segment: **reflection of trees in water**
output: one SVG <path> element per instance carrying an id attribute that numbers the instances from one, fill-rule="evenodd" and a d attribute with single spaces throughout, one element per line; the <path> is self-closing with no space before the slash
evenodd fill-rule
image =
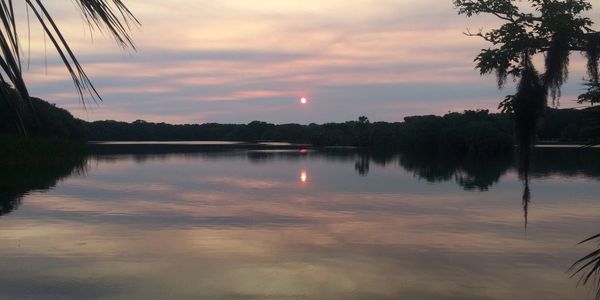
<path id="1" fill-rule="evenodd" d="M 511 168 L 513 160 L 510 155 L 490 157 L 491 158 L 477 157 L 452 157 L 424 155 L 413 153 L 405 153 L 400 156 L 400 165 L 405 169 L 411 172 L 416 176 L 431 182 L 442 182 L 454 179 L 458 185 L 462 187 L 466 190 L 475 190 L 486 191 L 493 185 Z"/>
<path id="2" fill-rule="evenodd" d="M 467 190 L 479 190 L 484 191 L 498 182 L 501 177 L 511 169 L 519 169 L 519 174 L 525 185 L 525 191 L 523 199 L 530 199 L 529 190 L 529 178 L 541 178 L 556 175 L 566 177 L 583 176 L 600 179 L 600 149 L 583 148 L 579 149 L 569 149 L 549 148 L 547 149 L 537 149 L 532 157 L 532 162 L 529 167 L 515 166 L 513 157 L 509 155 L 489 157 L 451 157 L 439 155 L 425 155 L 418 153 L 403 153 L 400 157 L 400 165 L 406 170 L 411 172 L 416 176 L 429 182 L 442 182 L 454 179 L 458 185 Z M 529 200 L 523 203 L 528 204 Z"/>
<path id="3" fill-rule="evenodd" d="M 465 189 L 485 191 L 498 182 L 505 173 L 515 167 L 513 158 L 510 154 L 490 157 L 466 157 L 448 156 L 409 152 L 400 154 L 395 152 L 373 149 L 335 148 L 316 149 L 308 150 L 295 146 L 274 148 L 250 144 L 234 145 L 96 145 L 91 150 L 96 160 L 113 161 L 129 158 L 141 163 L 147 160 L 164 160 L 175 157 L 184 158 L 228 159 L 242 156 L 252 163 L 266 163 L 279 160 L 294 161 L 305 159 L 317 160 L 322 159 L 329 162 L 353 163 L 358 174 L 362 176 L 368 175 L 371 163 L 385 166 L 399 157 L 401 167 L 412 173 L 419 178 L 432 182 L 442 182 L 452 180 Z M 544 177 L 552 175 L 571 176 L 584 175 L 590 177 L 600 178 L 600 149 L 539 149 L 535 151 L 530 173 L 532 177 Z"/>
<path id="4" fill-rule="evenodd" d="M 532 177 L 545 177 L 553 175 L 567 176 L 571 177 L 584 175 L 583 176 L 595 178 L 600 178 L 600 149 L 594 148 L 576 148 L 570 149 L 549 148 L 545 149 L 539 149 L 534 153 L 532 167 L 530 173 Z"/>
<path id="5" fill-rule="evenodd" d="M 395 159 L 398 155 L 397 153 L 383 150 L 378 150 L 374 149 L 366 150 L 363 149 L 357 153 L 355 160 L 355 169 L 360 176 L 368 176 L 370 169 L 370 163 L 372 162 L 376 164 L 376 165 L 385 166 Z"/>
<path id="6" fill-rule="evenodd" d="M 536 157 L 538 160 L 552 162 L 551 164 L 534 164 L 532 171 L 532 176 L 537 177 L 544 177 L 553 175 L 574 176 L 583 176 L 595 178 L 600 177 L 600 150 L 591 148 L 583 148 L 581 149 L 574 149 L 568 152 L 557 149 L 548 149 Z M 579 276 L 578 284 L 585 285 L 591 283 L 595 291 L 595 299 L 600 300 L 600 244 L 596 249 L 578 260 L 570 267 L 571 277 Z M 600 233 L 578 243 L 583 244 L 590 242 L 600 242 Z"/>
<path id="7" fill-rule="evenodd" d="M 531 163 L 521 163 L 518 168 L 520 179 L 524 182 L 523 201 L 523 205 L 526 221 L 527 217 L 528 208 L 531 201 L 530 178 L 542 178 L 556 175 L 564 177 L 571 177 L 584 176 L 588 178 L 600 179 L 600 149 L 590 148 L 544 148 L 538 149 L 531 155 Z"/>
<path id="8" fill-rule="evenodd" d="M 590 178 L 600 178 L 600 150 L 591 148 L 581 148 L 569 149 L 549 148 L 542 151 L 537 151 L 532 157 L 532 164 L 527 161 L 519 163 L 519 174 L 524 183 L 523 202 L 525 221 L 525 227 L 527 227 L 528 208 L 531 201 L 531 194 L 529 186 L 530 178 L 545 177 L 556 175 L 567 177 L 584 176 Z M 578 284 L 585 285 L 589 283 L 593 284 L 595 291 L 595 299 L 600 300 L 600 247 L 573 263 L 569 270 L 571 277 L 580 276 Z M 600 233 L 579 243 L 580 244 L 600 240 Z"/>
<path id="9" fill-rule="evenodd" d="M 429 182 L 443 182 L 453 180 L 464 189 L 468 191 L 475 190 L 482 191 L 486 191 L 492 186 L 499 182 L 500 178 L 513 168 L 518 169 L 524 186 L 522 201 L 524 225 L 527 229 L 528 221 L 529 206 L 531 202 L 531 194 L 529 184 L 529 168 L 516 167 L 514 163 L 514 158 L 510 155 L 487 157 L 455 157 L 425 155 L 414 153 L 405 153 L 400 156 L 400 165 L 405 169 L 411 172 L 416 176 Z M 543 149 L 543 155 L 537 156 L 535 161 L 534 166 L 541 166 L 534 171 L 540 176 L 549 175 L 548 169 L 560 173 L 562 165 L 569 165 L 571 169 L 564 175 L 570 176 L 579 172 L 574 170 L 580 170 L 583 164 L 574 164 L 572 156 L 568 163 L 560 162 L 558 166 L 552 166 L 557 162 L 553 155 L 548 156 Z"/>
<path id="10" fill-rule="evenodd" d="M 140 163 L 155 160 L 164 160 L 172 158 L 228 160 L 234 158 L 243 158 L 252 163 L 262 164 L 278 161 L 320 160 L 352 164 L 359 176 L 368 176 L 372 163 L 385 167 L 391 162 L 399 161 L 399 165 L 419 178 L 432 182 L 441 182 L 453 180 L 465 190 L 474 190 L 485 191 L 498 182 L 502 176 L 511 170 L 518 170 L 512 156 L 478 157 L 452 157 L 436 155 L 424 155 L 420 153 L 407 153 L 399 154 L 387 151 L 373 151 L 349 149 L 324 149 L 307 151 L 300 149 L 275 149 L 211 146 L 187 146 L 175 145 L 153 146 L 97 146 L 92 149 L 92 160 L 118 162 L 124 160 L 134 160 Z M 0 170 L 0 215 L 6 215 L 18 207 L 23 196 L 30 191 L 50 189 L 62 179 L 71 175 L 84 172 L 88 159 L 82 156 L 68 160 L 62 160 L 28 166 L 3 166 Z M 530 168 L 525 168 L 526 172 L 519 175 L 524 185 L 522 201 L 525 224 L 527 228 L 529 206 L 531 202 L 530 179 L 556 175 L 568 177 L 581 176 L 600 179 L 600 149 L 537 149 L 533 157 Z M 582 274 L 583 282 L 593 281 L 598 285 L 600 278 L 600 248 L 575 263 L 572 269 L 573 275 Z M 588 240 L 598 241 L 599 235 Z M 600 300 L 600 288 L 596 298 Z"/>
<path id="11" fill-rule="evenodd" d="M 525 177 L 524 180 L 524 188 L 522 198 L 522 202 L 524 218 L 524 225 L 525 229 L 527 229 L 528 223 L 528 218 L 529 206 L 531 202 L 531 193 L 529 185 L 529 177 Z"/>
<path id="12" fill-rule="evenodd" d="M 443 182 L 453 180 L 466 190 L 474 190 L 485 191 L 498 182 L 502 176 L 512 169 L 517 170 L 523 183 L 522 203 L 525 229 L 528 225 L 528 215 L 532 197 L 530 186 L 530 178 L 541 178 L 556 175 L 566 177 L 585 176 L 591 178 L 600 178 L 600 149 L 581 148 L 577 149 L 546 148 L 536 150 L 531 157 L 531 163 L 515 165 L 512 155 L 489 157 L 464 157 L 460 158 L 454 157 L 446 157 L 438 155 L 425 155 L 418 153 L 403 153 L 400 157 L 400 165 L 405 169 L 411 172 L 416 176 L 429 182 Z"/>
<path id="13" fill-rule="evenodd" d="M 529 206 L 531 202 L 531 192 L 529 184 L 532 165 L 533 149 L 519 149 L 517 152 L 518 159 L 517 162 L 517 167 L 519 178 L 523 183 L 524 186 L 522 196 L 522 202 L 524 222 L 524 227 L 526 231 L 528 227 L 528 222 Z"/>
<path id="14" fill-rule="evenodd" d="M 370 167 L 370 163 L 371 157 L 367 154 L 363 154 L 359 155 L 355 163 L 355 169 L 361 177 L 362 176 L 367 176 L 369 172 Z"/>
<path id="15" fill-rule="evenodd" d="M 512 170 L 518 171 L 524 185 L 523 193 L 521 198 L 525 225 L 527 228 L 529 207 L 532 197 L 529 184 L 530 178 L 545 177 L 555 175 L 570 177 L 582 175 L 593 178 L 600 178 L 600 149 L 565 149 L 557 148 L 537 149 L 526 167 L 515 165 L 513 157 L 509 154 L 490 157 L 453 156 L 435 155 L 423 153 L 407 152 L 400 154 L 394 152 L 374 149 L 328 148 L 308 151 L 294 146 L 272 148 L 248 144 L 223 146 L 219 145 L 101 145 L 92 150 L 96 160 L 105 160 L 134 159 L 139 162 L 147 160 L 162 160 L 172 157 L 218 159 L 230 159 L 236 157 L 242 157 L 255 164 L 262 164 L 281 160 L 285 161 L 316 160 L 322 159 L 329 162 L 354 163 L 354 168 L 359 176 L 368 176 L 372 163 L 384 166 L 397 159 L 401 167 L 418 177 L 433 183 L 453 180 L 465 190 L 486 191 L 498 182 L 503 175 Z"/>
<path id="16" fill-rule="evenodd" d="M 0 169 L 0 216 L 8 214 L 17 209 L 21 202 L 22 197 L 32 190 L 48 190 L 55 186 L 60 180 L 75 174 L 81 174 L 85 172 L 87 164 L 85 156 L 82 154 L 81 156 L 62 159 L 58 158 L 49 158 L 47 161 L 39 160 L 34 164 L 29 165 L 27 164 L 3 165 Z"/>
<path id="17" fill-rule="evenodd" d="M 125 144 L 121 145 L 107 144 L 89 145 L 89 152 L 94 155 L 94 160 L 116 162 L 122 160 L 132 160 L 138 163 L 143 163 L 147 161 L 164 161 L 175 157 L 180 158 L 187 158 L 191 159 L 202 158 L 224 158 L 238 156 L 240 152 L 238 147 L 226 147 L 219 145 L 203 145 L 169 144 Z"/>

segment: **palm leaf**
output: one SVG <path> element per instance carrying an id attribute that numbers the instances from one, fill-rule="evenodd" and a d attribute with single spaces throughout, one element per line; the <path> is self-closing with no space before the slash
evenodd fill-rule
<path id="1" fill-rule="evenodd" d="M 27 110 L 33 113 L 33 107 L 29 99 L 29 95 L 26 84 L 23 80 L 18 31 L 14 8 L 12 0 L 0 0 L 0 80 L 14 86 L 18 93 L 17 99 L 9 99 L 10 93 L 0 91 L 0 100 L 8 103 L 16 120 L 22 120 L 22 114 Z M 121 0 L 73 0 L 80 11 L 82 17 L 91 30 L 95 29 L 110 33 L 117 43 L 124 48 L 129 47 L 137 49 L 129 32 L 132 26 L 140 26 L 139 22 Z M 86 95 L 94 101 L 102 100 L 101 96 L 92 83 L 63 34 L 44 3 L 40 0 L 25 0 L 29 15 L 29 8 L 33 13 L 38 23 L 43 29 L 45 35 L 51 42 L 69 73 L 74 84 L 78 95 L 84 106 Z M 25 125 L 18 121 L 17 127 L 22 134 L 26 134 Z"/>
<path id="2" fill-rule="evenodd" d="M 600 300 L 600 249 L 598 249 L 578 260 L 569 268 L 569 272 L 572 272 L 571 277 L 581 275 L 578 284 L 587 285 L 591 280 L 594 284 L 596 291 L 595 299 Z M 577 244 L 580 244 L 600 239 L 600 234 L 597 234 Z"/>

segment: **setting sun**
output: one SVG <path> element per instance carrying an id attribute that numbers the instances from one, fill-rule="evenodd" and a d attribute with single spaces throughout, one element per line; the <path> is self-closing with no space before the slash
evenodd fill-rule
<path id="1" fill-rule="evenodd" d="M 0 0 L 0 155 L 0 228 L 0 295 L 0 300 L 37 298 L 206 299 L 434 299 L 600 300 L 600 79 L 600 0 L 221 0 Z"/>

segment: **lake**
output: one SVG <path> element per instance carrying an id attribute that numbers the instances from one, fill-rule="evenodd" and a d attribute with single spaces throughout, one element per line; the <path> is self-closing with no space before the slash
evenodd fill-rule
<path id="1" fill-rule="evenodd" d="M 329 150 L 197 144 L 165 144 L 155 145 L 116 144 L 94 145 L 90 154 L 57 165 L 3 168 L 0 221 L 0 299 L 594 299 L 592 286 L 577 286 L 577 278 L 568 278 L 570 264 L 596 248 L 594 243 L 576 245 L 580 241 L 600 231 L 600 149 L 537 149 L 530 182 L 531 200 L 523 202 L 523 185 L 510 158 L 460 160 L 341 149 Z"/>

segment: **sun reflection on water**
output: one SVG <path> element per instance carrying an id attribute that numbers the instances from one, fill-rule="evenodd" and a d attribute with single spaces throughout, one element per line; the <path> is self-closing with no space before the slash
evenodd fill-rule
<path id="1" fill-rule="evenodd" d="M 306 170 L 302 170 L 300 176 L 300 178 L 301 182 L 306 183 L 308 179 L 308 175 Z"/>

